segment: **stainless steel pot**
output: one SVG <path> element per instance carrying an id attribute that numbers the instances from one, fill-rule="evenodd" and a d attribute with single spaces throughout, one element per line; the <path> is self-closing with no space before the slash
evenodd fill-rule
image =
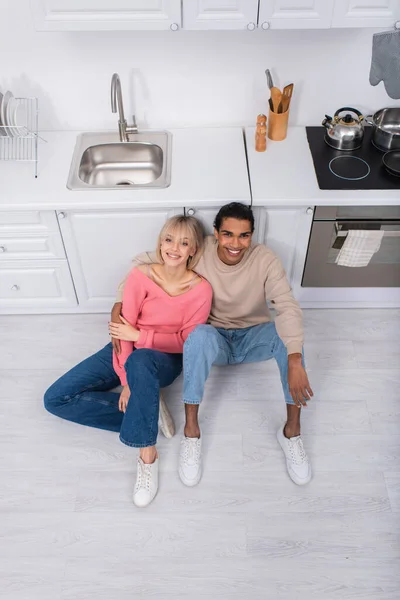
<path id="1" fill-rule="evenodd" d="M 400 149 L 400 108 L 391 107 L 393 108 L 385 108 L 378 110 L 374 115 L 370 115 L 364 118 L 368 124 L 372 125 L 373 129 L 371 141 L 379 150 L 386 151 Z"/>

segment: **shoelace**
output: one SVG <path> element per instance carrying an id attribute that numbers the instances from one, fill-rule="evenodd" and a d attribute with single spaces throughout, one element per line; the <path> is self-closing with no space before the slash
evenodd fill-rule
<path id="1" fill-rule="evenodd" d="M 195 438 L 193 439 L 189 438 L 185 438 L 182 442 L 183 446 L 183 457 L 185 464 L 189 465 L 195 463 L 197 463 L 200 457 L 200 443 L 199 439 Z"/>
<path id="2" fill-rule="evenodd" d="M 138 474 L 136 490 L 138 490 L 143 488 L 150 492 L 151 472 L 151 465 L 143 463 L 143 464 L 138 461 Z"/>
<path id="3" fill-rule="evenodd" d="M 297 437 L 289 439 L 289 448 L 291 459 L 294 463 L 298 465 L 302 465 L 306 460 L 306 453 L 304 449 L 303 443 L 299 435 Z"/>

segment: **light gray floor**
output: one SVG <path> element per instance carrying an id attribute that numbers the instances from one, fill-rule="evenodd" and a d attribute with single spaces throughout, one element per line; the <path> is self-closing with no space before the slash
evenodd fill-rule
<path id="1" fill-rule="evenodd" d="M 139 600 L 143 599 L 310 600 L 397 600 L 400 596 L 400 434 L 400 310 L 309 310 L 305 312 L 307 365 L 316 397 L 303 413 L 303 438 L 314 468 L 314 479 L 306 488 L 297 487 L 289 480 L 275 435 L 285 413 L 276 365 L 272 362 L 213 369 L 201 413 L 204 444 L 204 476 L 199 486 L 189 489 L 179 482 L 176 466 L 183 416 L 179 380 L 165 394 L 177 422 L 178 435 L 170 442 L 160 436 L 160 491 L 152 506 L 140 511 L 131 503 L 136 451 L 121 445 L 116 434 L 87 428 L 57 419 L 44 411 L 41 398 L 46 387 L 63 372 L 108 341 L 106 315 L 0 317 L 0 600 Z"/>

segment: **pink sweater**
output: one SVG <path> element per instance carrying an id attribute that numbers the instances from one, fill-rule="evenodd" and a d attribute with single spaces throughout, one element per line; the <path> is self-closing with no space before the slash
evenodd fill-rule
<path id="1" fill-rule="evenodd" d="M 126 385 L 127 381 L 124 366 L 126 360 L 134 348 L 147 348 L 169 353 L 183 353 L 183 343 L 196 325 L 206 323 L 210 312 L 212 297 L 212 287 L 205 279 L 187 292 L 178 296 L 170 296 L 150 278 L 136 267 L 130 273 L 124 286 L 122 313 L 125 319 L 134 327 L 141 331 L 137 342 L 121 341 L 121 351 L 119 355 L 113 352 L 113 366 L 120 379 L 122 385 Z"/>

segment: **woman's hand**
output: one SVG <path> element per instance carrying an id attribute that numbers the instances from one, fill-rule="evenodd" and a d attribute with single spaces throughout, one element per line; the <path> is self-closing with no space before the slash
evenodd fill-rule
<path id="1" fill-rule="evenodd" d="M 109 322 L 109 331 L 111 336 L 117 340 L 137 342 L 139 338 L 140 332 L 139 330 L 130 325 L 126 319 L 120 315 L 122 323 Z"/>
<path id="2" fill-rule="evenodd" d="M 124 386 L 119 399 L 119 410 L 124 413 L 126 412 L 126 408 L 130 397 L 130 390 L 128 385 Z"/>

